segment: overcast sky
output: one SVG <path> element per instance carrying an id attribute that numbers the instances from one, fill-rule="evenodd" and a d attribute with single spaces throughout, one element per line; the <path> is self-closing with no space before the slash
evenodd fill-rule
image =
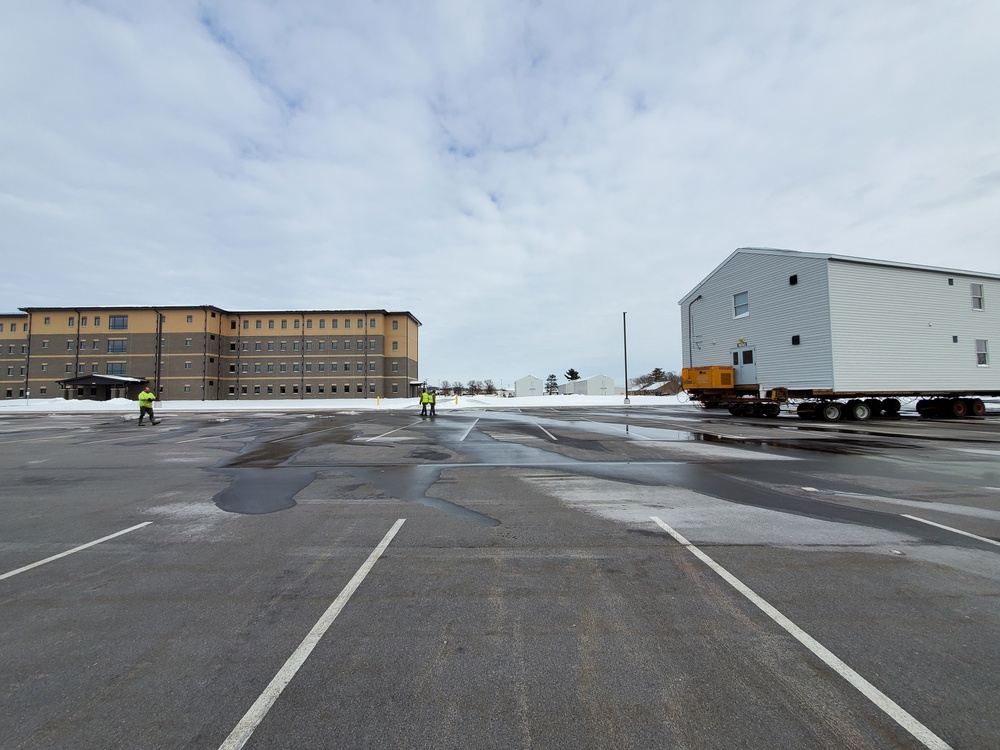
<path id="1" fill-rule="evenodd" d="M 488 379 L 507 385 L 522 375 L 606 374 L 623 383 L 623 311 L 628 313 L 628 375 L 681 368 L 679 299 L 738 247 L 757 246 L 835 253 L 1000 273 L 1000 1 L 907 2 L 536 0 L 340 0 L 92 0 L 0 0 L 0 309 L 39 305 L 212 304 L 230 310 L 367 308 L 411 311 L 420 321 L 420 374 L 431 381 Z"/>

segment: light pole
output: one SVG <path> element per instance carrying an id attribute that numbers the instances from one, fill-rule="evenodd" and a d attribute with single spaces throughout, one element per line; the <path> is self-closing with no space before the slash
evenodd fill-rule
<path id="1" fill-rule="evenodd" d="M 623 337 L 624 359 L 625 383 L 625 393 L 624 404 L 629 406 L 630 402 L 628 395 L 628 383 L 629 385 L 627 370 L 627 326 L 626 317 L 627 313 L 623 311 Z"/>

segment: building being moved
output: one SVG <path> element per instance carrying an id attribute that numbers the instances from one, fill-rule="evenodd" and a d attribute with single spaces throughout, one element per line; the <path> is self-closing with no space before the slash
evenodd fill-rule
<path id="1" fill-rule="evenodd" d="M 24 307 L 19 313 L 0 314 L 0 399 L 39 397 L 103 399 L 118 393 L 107 378 L 94 380 L 95 375 L 148 382 L 161 398 L 174 400 L 287 399 L 411 397 L 412 383 L 418 379 L 418 321 L 411 313 L 380 310 L 265 311 L 233 312 L 207 305 L 194 307 L 161 306 L 85 307 Z"/>

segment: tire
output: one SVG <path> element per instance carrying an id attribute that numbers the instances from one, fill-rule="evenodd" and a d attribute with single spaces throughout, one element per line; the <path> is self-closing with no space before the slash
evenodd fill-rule
<path id="1" fill-rule="evenodd" d="M 958 418 L 963 418 L 968 416 L 969 410 L 966 401 L 962 399 L 952 399 L 947 406 L 951 416 Z"/>
<path id="2" fill-rule="evenodd" d="M 733 403 L 728 406 L 728 410 L 731 415 L 735 416 L 739 416 L 742 412 L 742 404 L 738 403 Z"/>
<path id="3" fill-rule="evenodd" d="M 881 401 L 882 412 L 887 415 L 895 415 L 899 413 L 901 406 L 901 402 L 895 398 L 888 398 Z"/>
<path id="4" fill-rule="evenodd" d="M 781 412 L 781 408 L 779 404 L 775 403 L 769 403 L 764 405 L 764 416 L 771 418 L 775 418 L 779 416 Z"/>
<path id="5" fill-rule="evenodd" d="M 796 408 L 797 416 L 802 419 L 811 419 L 815 418 L 817 409 L 815 402 L 804 402 L 798 404 Z"/>
<path id="6" fill-rule="evenodd" d="M 745 403 L 747 404 L 742 404 L 741 413 L 742 416 L 751 417 L 757 416 L 757 408 L 755 404 L 751 403 Z"/>
<path id="7" fill-rule="evenodd" d="M 852 401 L 847 403 L 847 418 L 852 420 L 863 421 L 868 420 L 871 416 L 871 410 L 867 404 L 862 401 Z"/>
<path id="8" fill-rule="evenodd" d="M 844 411 L 843 405 L 836 402 L 829 402 L 821 405 L 817 413 L 819 414 L 821 419 L 828 422 L 835 422 L 842 418 Z"/>
<path id="9" fill-rule="evenodd" d="M 871 398 L 864 400 L 864 404 L 867 405 L 870 411 L 870 418 L 876 418 L 882 413 L 883 407 L 882 400 Z"/>
<path id="10" fill-rule="evenodd" d="M 971 416 L 982 417 L 985 415 L 986 411 L 985 405 L 981 398 L 969 399 L 969 406 L 968 411 Z"/>

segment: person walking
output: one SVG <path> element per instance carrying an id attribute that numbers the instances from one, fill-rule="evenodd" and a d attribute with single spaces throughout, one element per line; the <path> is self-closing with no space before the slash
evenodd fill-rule
<path id="1" fill-rule="evenodd" d="M 421 416 L 427 416 L 428 411 L 428 407 L 431 403 L 431 398 L 425 387 L 420 397 L 421 411 Z"/>
<path id="2" fill-rule="evenodd" d="M 430 409 L 429 414 L 431 417 L 435 416 L 436 392 L 432 390 L 429 394 L 429 405 Z"/>
<path id="3" fill-rule="evenodd" d="M 159 420 L 155 420 L 152 402 L 159 400 L 155 394 L 151 392 L 150 388 L 147 385 L 138 396 L 140 410 L 139 419 L 136 426 L 142 426 L 144 415 L 148 414 L 150 423 L 153 425 L 159 424 Z"/>

